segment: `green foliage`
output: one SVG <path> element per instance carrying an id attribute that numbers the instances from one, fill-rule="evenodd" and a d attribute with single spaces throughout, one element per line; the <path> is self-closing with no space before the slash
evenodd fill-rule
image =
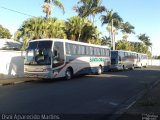
<path id="1" fill-rule="evenodd" d="M 146 34 L 141 34 L 137 36 L 139 40 L 143 42 L 146 46 L 152 46 L 152 43 L 150 41 L 149 35 L 148 37 Z"/>
<path id="2" fill-rule="evenodd" d="M 3 27 L 4 26 L 0 25 L 0 38 L 5 38 L 10 39 L 12 36 L 8 29 Z"/>
<path id="3" fill-rule="evenodd" d="M 132 42 L 131 45 L 132 45 L 134 49 L 133 50 L 137 52 L 143 53 L 147 53 L 148 49 L 148 47 L 142 43 L 140 42 Z"/>
<path id="4" fill-rule="evenodd" d="M 135 33 L 134 30 L 134 26 L 133 26 L 128 22 L 124 23 L 123 22 L 121 28 L 123 33 L 129 33 L 127 34 Z"/>
<path id="5" fill-rule="evenodd" d="M 101 45 L 101 40 L 99 39 L 89 39 L 88 42 L 89 43 L 97 45 Z"/>
<path id="6" fill-rule="evenodd" d="M 101 33 L 99 32 L 97 27 L 92 24 L 93 23 L 87 20 L 83 29 L 82 30 L 82 34 L 80 38 L 81 41 L 84 42 L 92 43 L 96 44 L 100 44 L 101 42 L 100 37 Z"/>
<path id="7" fill-rule="evenodd" d="M 105 36 L 101 38 L 101 45 L 106 45 L 110 47 L 111 47 L 111 41 L 110 37 Z"/>
<path id="8" fill-rule="evenodd" d="M 113 12 L 113 10 L 111 10 L 107 12 L 107 15 L 102 15 L 101 17 L 102 25 L 107 24 L 111 26 L 112 22 L 113 19 L 113 26 L 118 29 L 120 28 L 121 24 L 123 21 L 123 19 L 117 14 L 119 13 Z"/>
<path id="9" fill-rule="evenodd" d="M 65 27 L 65 25 L 64 21 L 58 20 L 56 18 L 52 18 L 44 19 L 41 17 L 37 17 L 39 18 L 33 17 L 35 18 L 31 18 L 25 21 L 24 22 L 21 27 L 20 27 L 16 33 L 15 37 L 17 37 L 14 39 L 18 40 L 22 40 L 24 44 L 23 48 L 25 49 L 25 48 L 30 40 L 45 38 L 66 38 L 66 35 L 64 31 Z"/>
<path id="10" fill-rule="evenodd" d="M 87 19 L 79 17 L 80 16 L 77 16 L 69 18 L 66 22 L 66 30 L 67 38 L 75 41 L 87 42 L 95 40 L 99 40 L 99 37 L 100 33 L 98 32 L 97 27 L 93 26 L 92 22 L 91 22 Z"/>
<path id="11" fill-rule="evenodd" d="M 116 45 L 116 49 L 119 50 L 126 50 L 130 51 L 132 48 L 131 44 L 130 43 L 130 42 L 122 40 L 121 40 L 117 42 Z"/>
<path id="12" fill-rule="evenodd" d="M 67 37 L 64 30 L 65 30 L 65 22 L 62 20 L 58 20 L 54 18 L 50 18 L 46 20 L 45 23 L 46 25 L 47 23 L 47 30 L 45 30 L 46 32 L 46 37 L 51 38 L 61 38 L 65 39 Z"/>
<path id="13" fill-rule="evenodd" d="M 160 59 L 160 56 L 158 56 L 157 59 Z"/>
<path id="14" fill-rule="evenodd" d="M 151 53 L 148 48 L 147 46 L 140 42 L 131 42 L 123 40 L 121 40 L 117 42 L 116 45 L 116 49 L 119 50 L 123 50 L 134 51 L 139 53 L 143 53 L 147 54 L 150 59 L 151 57 Z"/>
<path id="15" fill-rule="evenodd" d="M 85 23 L 86 20 L 78 16 L 75 16 L 70 18 L 66 21 L 66 28 L 67 38 L 73 40 L 78 41 L 80 38 L 82 31 L 83 27 L 84 29 Z"/>
<path id="16" fill-rule="evenodd" d="M 75 6 L 74 9 L 78 14 L 80 17 L 84 18 L 89 16 L 92 15 L 93 17 L 93 19 L 95 15 L 99 13 L 101 13 L 105 11 L 106 11 L 106 10 L 105 6 L 102 6 L 101 4 L 101 0 L 79 0 L 78 4 L 80 4 L 80 6 Z"/>

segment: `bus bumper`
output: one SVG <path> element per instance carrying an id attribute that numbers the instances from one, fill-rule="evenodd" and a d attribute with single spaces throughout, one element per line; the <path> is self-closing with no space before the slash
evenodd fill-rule
<path id="1" fill-rule="evenodd" d="M 38 78 L 51 79 L 52 79 L 52 76 L 50 72 L 25 72 L 24 75 L 26 77 Z"/>

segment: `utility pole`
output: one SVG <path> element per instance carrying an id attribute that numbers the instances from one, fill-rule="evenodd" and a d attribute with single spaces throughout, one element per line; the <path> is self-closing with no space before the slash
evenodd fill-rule
<path id="1" fill-rule="evenodd" d="M 113 18 L 111 21 L 111 33 L 112 45 L 113 48 L 111 49 L 115 50 L 115 42 L 113 30 Z"/>

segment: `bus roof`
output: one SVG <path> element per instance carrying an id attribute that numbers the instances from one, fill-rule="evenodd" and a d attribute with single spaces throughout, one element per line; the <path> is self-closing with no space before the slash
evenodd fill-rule
<path id="1" fill-rule="evenodd" d="M 112 50 L 110 51 L 115 51 L 119 52 L 117 51 L 121 52 L 125 52 L 136 53 L 135 51 L 131 51 L 123 50 Z"/>
<path id="2" fill-rule="evenodd" d="M 70 43 L 74 44 L 78 44 L 82 45 L 91 46 L 98 47 L 111 49 L 107 46 L 104 46 L 98 45 L 87 43 L 75 41 L 70 40 L 66 39 L 59 39 L 55 38 L 53 39 L 48 38 L 44 39 L 40 39 L 32 40 L 29 42 L 40 41 L 57 41 Z"/>

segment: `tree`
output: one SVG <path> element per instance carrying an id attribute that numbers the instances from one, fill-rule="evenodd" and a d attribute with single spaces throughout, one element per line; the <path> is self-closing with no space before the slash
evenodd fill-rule
<path id="1" fill-rule="evenodd" d="M 111 24 L 112 26 L 112 22 L 113 22 L 113 27 L 117 28 L 118 30 L 120 28 L 121 24 L 123 21 L 123 20 L 118 14 L 118 13 L 112 11 L 114 10 L 111 10 L 107 12 L 107 15 L 102 15 L 101 17 L 102 25 L 107 24 L 111 26 L 112 28 Z M 112 20 L 113 20 L 114 21 L 112 21 Z"/>
<path id="2" fill-rule="evenodd" d="M 139 40 L 143 42 L 145 45 L 149 47 L 150 46 L 152 46 L 152 42 L 151 44 L 149 36 L 146 36 L 146 34 L 141 34 L 137 36 Z"/>
<path id="3" fill-rule="evenodd" d="M 44 3 L 42 7 L 43 11 L 46 15 L 46 18 L 50 17 L 48 16 L 51 15 L 52 11 L 51 0 L 44 0 Z M 52 0 L 52 2 L 53 4 L 61 9 L 64 14 L 65 10 L 64 12 L 64 6 L 62 4 L 59 0 Z"/>
<path id="4" fill-rule="evenodd" d="M 118 13 L 112 11 L 114 10 L 111 10 L 107 12 L 107 15 L 102 15 L 101 17 L 102 25 L 107 24 L 110 26 L 111 26 L 111 34 L 110 38 L 112 39 L 113 51 L 115 48 L 115 38 L 114 40 L 115 36 L 113 35 L 115 35 L 113 31 L 114 28 L 112 27 L 115 27 L 115 29 L 120 29 L 121 24 L 123 21 L 123 20 L 118 14 Z"/>
<path id="5" fill-rule="evenodd" d="M 130 42 L 122 40 L 119 40 L 116 44 L 116 49 L 119 50 L 126 50 L 130 51 L 132 48 Z"/>
<path id="6" fill-rule="evenodd" d="M 49 20 L 48 18 L 46 22 L 45 20 L 46 27 L 47 25 L 45 32 L 46 30 L 46 37 L 51 38 L 61 38 L 63 39 L 67 38 L 65 31 L 66 26 L 64 21 L 62 20 L 58 20 L 55 18 L 49 18 Z"/>
<path id="7" fill-rule="evenodd" d="M 3 27 L 4 26 L 0 25 L 0 38 L 5 38 L 10 39 L 12 36 L 8 29 Z"/>
<path id="8" fill-rule="evenodd" d="M 122 39 L 127 41 L 128 37 L 127 33 L 126 35 L 125 33 L 122 38 Z"/>
<path id="9" fill-rule="evenodd" d="M 149 54 L 152 58 L 152 43 L 150 41 L 149 35 L 148 37 L 146 34 L 141 34 L 137 36 L 140 41 L 142 41 L 142 43 L 147 47 L 147 51 L 146 54 L 148 51 L 148 56 Z M 149 46 L 151 48 L 151 52 L 149 52 Z"/>
<path id="10" fill-rule="evenodd" d="M 133 51 L 141 53 L 147 53 L 148 49 L 147 46 L 140 42 L 130 42 L 133 49 L 131 50 Z"/>
<path id="11" fill-rule="evenodd" d="M 133 26 L 128 22 L 124 23 L 122 23 L 121 30 L 122 28 L 122 32 L 124 35 L 124 39 L 127 40 L 128 36 L 127 34 L 131 34 L 131 33 L 135 34 L 134 30 L 134 26 Z M 126 36 L 127 36 L 127 37 L 126 38 Z"/>
<path id="12" fill-rule="evenodd" d="M 16 35 L 15 35 L 17 40 L 22 40 L 24 44 L 23 45 L 24 50 L 30 40 L 45 38 L 66 38 L 66 35 L 64 29 L 65 29 L 65 25 L 64 21 L 58 20 L 55 18 L 49 18 L 45 20 L 41 17 L 36 18 L 34 17 L 32 18 L 31 18 L 25 21 L 24 22 L 21 27 L 20 27 L 16 33 Z"/>
<path id="13" fill-rule="evenodd" d="M 99 40 L 97 41 L 101 40 L 99 38 L 100 32 L 98 32 L 97 27 L 93 26 L 93 23 L 87 19 L 86 18 L 82 18 L 78 16 L 76 16 L 69 18 L 66 22 L 66 30 L 67 38 L 75 41 L 87 42 L 91 42 L 95 40 Z"/>
<path id="14" fill-rule="evenodd" d="M 79 16 L 83 18 L 87 17 L 92 16 L 93 21 L 92 21 L 94 24 L 94 19 L 96 14 L 103 13 L 101 12 L 107 11 L 104 5 L 103 7 L 102 4 L 101 0 L 81 0 L 77 3 L 81 5 L 79 7 L 78 5 L 73 7 L 73 9 L 77 12 Z"/>
<path id="15" fill-rule="evenodd" d="M 101 43 L 100 35 L 102 34 L 98 31 L 98 30 L 97 26 L 93 26 L 95 25 L 90 21 L 86 20 L 85 25 L 82 30 L 81 38 L 80 38 L 82 42 L 86 42 L 94 44 L 96 44 L 100 45 Z"/>
<path id="16" fill-rule="evenodd" d="M 110 47 L 111 47 L 111 44 L 110 37 L 105 36 L 101 38 L 101 45 L 106 45 Z"/>
<path id="17" fill-rule="evenodd" d="M 129 34 L 134 33 L 132 34 L 136 33 L 134 31 L 134 26 L 133 26 L 128 22 L 124 23 L 122 23 L 122 27 L 121 28 L 123 33 L 128 33 Z"/>
<path id="18" fill-rule="evenodd" d="M 85 25 L 85 21 L 84 18 L 82 18 L 78 16 L 76 16 L 69 18 L 66 22 L 66 32 L 69 40 L 70 39 L 75 41 L 79 41 L 79 40 L 81 36 L 82 30 Z"/>

